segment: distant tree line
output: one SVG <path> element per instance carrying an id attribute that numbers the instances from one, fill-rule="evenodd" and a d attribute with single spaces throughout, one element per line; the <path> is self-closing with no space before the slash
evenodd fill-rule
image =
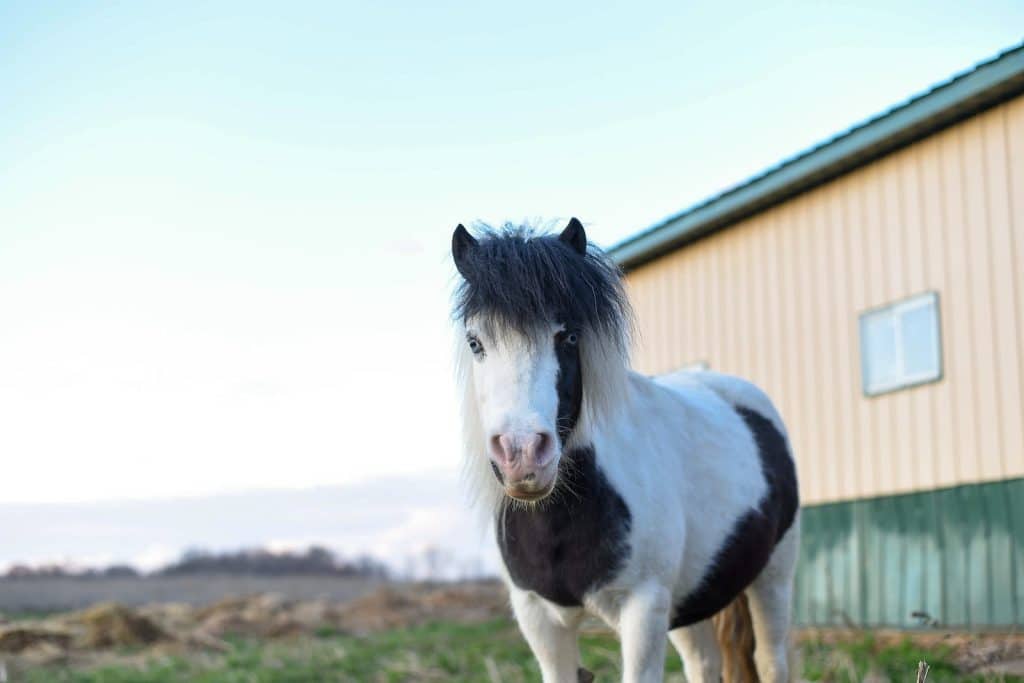
<path id="1" fill-rule="evenodd" d="M 179 560 L 150 574 L 156 576 L 227 575 L 270 576 L 328 576 L 370 578 L 388 578 L 387 565 L 371 557 L 363 556 L 350 560 L 342 560 L 326 548 L 314 546 L 302 552 L 273 552 L 263 549 L 247 549 L 231 552 L 215 552 L 198 549 L 187 550 Z M 40 566 L 14 565 L 2 577 L 11 579 L 52 578 L 58 577 L 79 578 L 127 578 L 140 576 L 141 572 L 132 566 L 120 564 L 98 569 L 81 569 L 55 564 Z"/>
<path id="2" fill-rule="evenodd" d="M 289 575 L 308 575 L 377 578 L 385 578 L 388 570 L 384 564 L 372 558 L 364 556 L 351 560 L 342 560 L 325 548 L 314 546 L 301 553 L 283 552 L 276 553 L 261 549 L 252 549 L 226 553 L 214 553 L 202 550 L 188 550 L 179 561 L 162 569 L 159 574 L 169 576 L 204 574 L 259 575 L 264 576 Z"/>

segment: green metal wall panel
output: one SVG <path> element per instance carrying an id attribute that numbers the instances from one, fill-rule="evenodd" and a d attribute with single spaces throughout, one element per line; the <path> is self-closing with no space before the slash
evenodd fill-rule
<path id="1" fill-rule="evenodd" d="M 921 625 L 912 612 L 924 612 L 948 627 L 997 627 L 1024 626 L 1024 478 L 970 485 L 932 491 L 805 507 L 802 511 L 803 538 L 794 599 L 796 622 L 801 625 L 841 626 L 846 625 L 910 627 Z"/>

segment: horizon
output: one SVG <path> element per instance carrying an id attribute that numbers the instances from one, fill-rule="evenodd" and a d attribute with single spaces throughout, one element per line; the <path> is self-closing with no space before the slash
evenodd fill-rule
<path id="1" fill-rule="evenodd" d="M 321 545 L 345 560 L 366 555 L 382 562 L 395 574 L 407 573 L 408 566 L 432 549 L 447 554 L 451 571 L 473 566 L 484 575 L 497 570 L 497 553 L 488 542 L 490 530 L 481 528 L 474 517 L 465 513 L 466 502 L 455 477 L 438 472 L 431 476 L 386 477 L 358 484 L 335 485 L 293 490 L 276 489 L 152 500 L 0 504 L 0 526 L 7 540 L 0 547 L 0 576 L 18 564 L 30 567 L 58 566 L 88 570 L 125 564 L 150 574 L 177 561 L 191 549 L 224 554 L 253 548 L 276 552 L 294 552 Z M 31 519 L 33 524 L 17 526 L 16 521 Z"/>

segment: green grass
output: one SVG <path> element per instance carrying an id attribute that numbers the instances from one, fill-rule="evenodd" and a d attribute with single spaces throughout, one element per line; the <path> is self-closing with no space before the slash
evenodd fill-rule
<path id="1" fill-rule="evenodd" d="M 246 640 L 232 641 L 229 653 L 149 660 L 139 668 L 124 666 L 79 670 L 53 669 L 30 672 L 22 679 L 31 683 L 166 683 L 184 681 L 203 683 L 292 683 L 318 681 L 377 683 L 434 681 L 473 682 L 499 680 L 511 683 L 540 681 L 538 668 L 514 625 L 505 619 L 474 625 L 439 623 L 357 639 L 324 629 L 314 638 L 264 643 Z M 868 673 L 880 674 L 895 682 L 913 680 L 918 659 L 926 659 L 932 667 L 929 683 L 984 680 L 958 676 L 949 651 L 941 648 L 922 651 L 908 643 L 884 648 L 868 637 L 860 641 L 835 647 L 813 642 L 802 649 L 804 677 L 812 681 L 845 682 L 862 681 Z M 619 680 L 618 643 L 610 636 L 588 635 L 580 639 L 584 663 L 601 682 Z M 679 659 L 672 653 L 668 659 L 668 671 L 676 674 L 672 680 L 681 680 Z"/>
<path id="2" fill-rule="evenodd" d="M 1017 677 L 967 676 L 960 673 L 954 663 L 951 648 L 941 645 L 926 649 L 914 644 L 909 638 L 896 645 L 880 645 L 869 632 L 861 638 L 851 642 L 836 644 L 827 644 L 820 642 L 805 643 L 801 649 L 803 675 L 807 680 L 840 683 L 858 683 L 868 677 L 879 677 L 893 681 L 913 681 L 917 661 L 926 661 L 929 666 L 928 683 L 988 683 L 993 681 L 1018 682 L 1024 680 Z"/>

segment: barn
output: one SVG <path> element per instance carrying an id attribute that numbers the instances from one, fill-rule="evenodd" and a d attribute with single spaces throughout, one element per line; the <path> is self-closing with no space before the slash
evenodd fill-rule
<path id="1" fill-rule="evenodd" d="M 1024 268 L 1024 44 L 1006 52 L 731 189 L 624 240 L 608 250 L 624 271 L 637 314 L 638 340 L 633 364 L 650 375 L 703 366 L 753 379 L 774 397 L 789 425 L 802 483 L 804 539 L 798 575 L 796 621 L 803 625 L 917 626 L 924 624 L 977 628 L 1024 626 Z"/>

